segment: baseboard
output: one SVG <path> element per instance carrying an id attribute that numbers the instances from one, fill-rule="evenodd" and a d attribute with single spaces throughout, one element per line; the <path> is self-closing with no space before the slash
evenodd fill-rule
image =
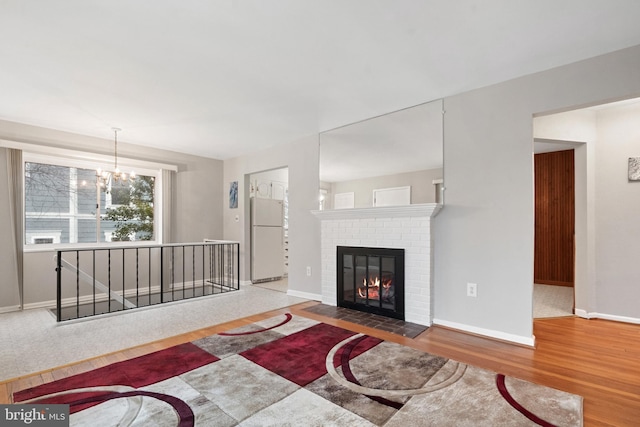
<path id="1" fill-rule="evenodd" d="M 289 289 L 287 292 L 287 295 L 316 301 L 321 301 L 322 299 L 322 295 L 320 294 L 311 293 L 298 291 Z"/>
<path id="2" fill-rule="evenodd" d="M 243 286 L 251 286 L 253 284 L 252 281 L 248 280 L 243 280 L 245 281 L 240 281 L 240 285 Z"/>
<path id="3" fill-rule="evenodd" d="M 585 310 L 580 309 L 576 309 L 575 314 L 580 317 L 588 319 L 600 319 L 621 322 L 623 323 L 640 324 L 640 318 L 629 317 L 625 316 L 613 315 L 604 313 L 592 312 L 588 312 Z"/>
<path id="4" fill-rule="evenodd" d="M 11 312 L 20 311 L 21 306 L 20 305 L 16 305 L 14 306 L 0 307 L 0 314 L 3 313 L 7 313 Z"/>
<path id="5" fill-rule="evenodd" d="M 535 336 L 527 337 L 482 328 L 439 319 L 433 319 L 433 324 L 443 326 L 449 328 L 454 329 L 473 334 L 487 337 L 511 343 L 513 343 L 529 347 L 535 347 Z"/>
<path id="6" fill-rule="evenodd" d="M 585 310 L 579 309 L 575 308 L 577 309 L 574 309 L 574 314 L 579 317 L 587 319 L 590 319 L 590 313 L 589 313 Z"/>

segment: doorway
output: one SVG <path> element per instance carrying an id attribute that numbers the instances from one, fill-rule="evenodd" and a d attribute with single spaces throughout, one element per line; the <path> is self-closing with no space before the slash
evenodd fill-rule
<path id="1" fill-rule="evenodd" d="M 534 287 L 534 318 L 573 315 L 574 303 L 575 251 L 575 180 L 574 149 L 534 154 L 535 212 Z"/>
<path id="2" fill-rule="evenodd" d="M 249 175 L 250 219 L 250 262 L 251 280 L 254 285 L 268 289 L 287 293 L 288 287 L 288 167 L 254 173 Z"/>

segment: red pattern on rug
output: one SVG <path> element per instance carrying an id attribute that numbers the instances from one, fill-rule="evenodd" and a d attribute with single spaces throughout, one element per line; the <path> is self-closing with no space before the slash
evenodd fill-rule
<path id="1" fill-rule="evenodd" d="M 226 336 L 237 336 L 250 335 L 260 333 L 274 329 L 279 327 L 291 321 L 293 316 L 289 313 L 285 313 L 285 320 L 275 325 L 268 328 L 264 328 L 257 330 L 253 331 L 241 332 L 221 332 L 217 335 Z"/>
<path id="2" fill-rule="evenodd" d="M 535 423 L 543 427 L 556 427 L 555 425 L 539 417 L 531 412 L 525 408 L 518 402 L 512 397 L 507 388 L 505 382 L 505 376 L 502 374 L 496 374 L 496 384 L 499 391 L 501 395 L 513 408 L 517 410 L 530 420 Z"/>
<path id="3" fill-rule="evenodd" d="M 159 393 L 136 390 L 129 392 L 112 392 L 102 395 L 88 397 L 74 401 L 71 405 L 72 409 L 75 405 L 86 407 L 88 402 L 97 404 L 106 401 L 120 398 L 137 397 L 148 397 L 163 401 L 173 407 L 178 417 L 179 421 L 176 427 L 193 427 L 195 424 L 195 416 L 192 410 L 188 404 L 180 399 L 170 395 Z"/>
<path id="4" fill-rule="evenodd" d="M 14 394 L 14 403 L 62 391 L 80 388 L 113 385 L 124 385 L 139 388 L 179 375 L 197 368 L 219 360 L 217 357 L 203 350 L 191 343 L 187 343 L 124 361 L 112 364 L 107 366 L 18 392 Z M 105 392 L 95 392 L 91 393 L 81 393 L 50 398 L 42 401 L 41 403 L 50 403 L 67 404 L 82 398 L 105 394 Z M 72 407 L 73 414 L 96 403 Z"/>
<path id="5" fill-rule="evenodd" d="M 14 393 L 13 402 L 19 402 L 59 392 L 83 388 L 117 385 L 141 388 L 177 376 L 221 359 L 191 343 L 187 343 L 125 361 L 116 363 L 84 373 Z M 245 358 L 301 386 L 305 386 L 327 374 L 325 361 L 329 352 L 340 342 L 357 334 L 341 328 L 322 323 L 239 353 Z M 119 392 L 105 390 L 101 391 L 76 393 L 39 400 L 38 403 L 71 404 L 71 414 L 107 400 L 137 396 L 146 396 L 164 401 L 172 406 L 178 415 L 180 427 L 192 426 L 195 420 L 193 411 L 188 404 L 175 396 L 139 390 Z M 341 367 L 346 379 L 355 384 L 360 384 L 349 364 L 350 360 L 380 344 L 383 340 L 363 335 L 338 349 L 333 360 L 334 367 Z M 497 374 L 496 385 L 503 398 L 514 408 L 536 424 L 547 427 L 555 426 L 540 418 L 525 408 L 513 398 L 506 387 L 504 374 Z M 376 401 L 397 409 L 403 407 L 401 403 L 373 397 Z M 291 315 L 286 315 L 286 320 L 277 326 L 291 321 Z M 248 333 L 264 332 L 272 327 Z"/>
<path id="6" fill-rule="evenodd" d="M 341 341 L 356 334 L 353 332 L 327 324 L 321 323 L 304 330 L 240 353 L 245 358 L 301 386 L 305 386 L 326 374 L 325 359 L 330 350 Z M 350 357 L 352 358 L 367 351 L 383 341 L 372 337 L 368 337 L 358 345 L 356 350 L 351 353 Z M 338 357 L 334 361 L 334 366 L 339 366 L 341 362 Z"/>
<path id="7" fill-rule="evenodd" d="M 352 371 L 349 362 L 352 356 L 351 355 L 358 345 L 368 337 L 363 336 L 348 343 L 336 354 L 336 359 L 340 354 L 340 363 L 345 379 L 350 382 L 357 385 L 362 385 L 355 376 Z M 365 395 L 366 397 L 379 403 L 393 408 L 399 410 L 405 405 L 403 403 L 394 401 L 380 396 L 375 396 Z"/>

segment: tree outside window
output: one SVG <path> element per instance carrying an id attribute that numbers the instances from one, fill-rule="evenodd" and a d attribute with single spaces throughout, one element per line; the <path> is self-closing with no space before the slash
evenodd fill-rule
<path id="1" fill-rule="evenodd" d="M 113 206 L 106 209 L 106 214 L 102 217 L 103 221 L 114 223 L 115 230 L 112 236 L 112 241 L 153 240 L 154 212 L 153 201 L 155 178 L 148 176 L 138 176 L 133 180 L 121 183 L 116 186 L 111 185 L 111 202 Z"/>

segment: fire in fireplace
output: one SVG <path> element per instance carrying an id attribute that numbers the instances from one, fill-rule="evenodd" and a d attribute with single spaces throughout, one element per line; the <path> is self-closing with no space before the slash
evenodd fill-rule
<path id="1" fill-rule="evenodd" d="M 404 320 L 404 249 L 355 247 L 337 246 L 337 282 L 338 306 Z"/>

